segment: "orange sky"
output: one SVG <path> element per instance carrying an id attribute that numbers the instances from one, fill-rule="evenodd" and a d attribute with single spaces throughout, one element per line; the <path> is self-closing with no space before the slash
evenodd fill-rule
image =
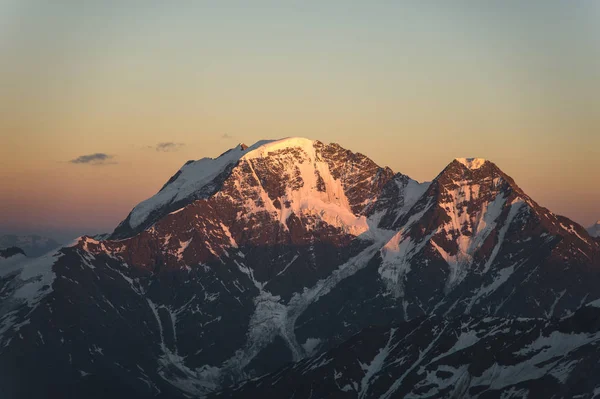
<path id="1" fill-rule="evenodd" d="M 598 2 L 545 2 L 541 5 L 500 6 L 420 5 L 416 1 L 411 7 L 376 2 L 353 6 L 333 2 L 323 6 L 261 2 L 249 9 L 245 2 L 205 3 L 205 7 L 174 8 L 158 2 L 153 7 L 63 6 L 9 1 L 2 4 L 0 24 L 0 88 L 0 231 L 111 231 L 136 203 L 155 193 L 186 160 L 217 155 L 241 141 L 250 144 L 261 139 L 301 136 L 332 142 L 367 155 L 381 164 L 420 180 L 430 180 L 455 157 L 476 156 L 493 160 L 540 204 L 588 226 L 600 217 L 600 36 Z M 108 165 L 73 164 L 68 161 L 97 152 L 111 155 Z M 181 143 L 174 151 L 162 152 L 153 149 L 160 142 Z"/>

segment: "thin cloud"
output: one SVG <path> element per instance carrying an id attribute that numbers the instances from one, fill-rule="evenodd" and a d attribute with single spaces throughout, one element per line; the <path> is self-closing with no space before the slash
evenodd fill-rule
<path id="1" fill-rule="evenodd" d="M 161 142 L 156 145 L 155 150 L 159 152 L 170 152 L 179 150 L 181 147 L 185 145 L 184 143 L 166 142 Z"/>
<path id="2" fill-rule="evenodd" d="M 114 158 L 113 156 L 105 153 L 93 153 L 95 154 L 84 155 L 80 156 L 75 159 L 69 161 L 70 163 L 75 164 L 83 164 L 100 165 L 115 164 L 116 162 L 109 161 Z"/>
<path id="3" fill-rule="evenodd" d="M 234 137 L 226 133 L 222 135 L 221 138 L 224 139 L 233 139 Z"/>

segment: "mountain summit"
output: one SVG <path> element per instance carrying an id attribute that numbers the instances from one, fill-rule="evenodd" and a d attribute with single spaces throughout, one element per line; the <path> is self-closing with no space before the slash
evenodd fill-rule
<path id="1" fill-rule="evenodd" d="M 381 168 L 362 154 L 354 154 L 336 144 L 325 145 L 319 141 L 296 137 L 272 141 L 260 141 L 249 147 L 240 145 L 227 151 L 216 158 L 206 158 L 186 163 L 162 188 L 157 194 L 136 206 L 125 220 L 119 224 L 111 238 L 124 238 L 132 236 L 147 228 L 169 213 L 179 210 L 197 200 L 227 196 L 245 202 L 243 209 L 249 213 L 259 209 L 278 214 L 280 220 L 284 226 L 290 215 L 318 209 L 324 217 L 332 217 L 349 229 L 362 232 L 367 229 L 365 215 L 370 207 L 375 207 L 376 199 L 385 185 L 393 179 L 404 180 L 399 184 L 417 190 L 417 194 L 407 193 L 413 200 L 419 193 L 418 183 L 399 175 L 395 176 L 389 168 Z M 254 206 L 248 201 L 248 196 L 254 197 Z"/>
<path id="2" fill-rule="evenodd" d="M 393 341 L 389 328 L 407 329 L 425 318 L 436 318 L 432 329 L 445 328 L 445 319 L 468 318 L 468 324 L 489 332 L 477 320 L 569 317 L 589 302 L 600 299 L 600 244 L 577 224 L 538 205 L 492 162 L 476 158 L 457 158 L 429 183 L 421 183 L 339 146 L 299 137 L 238 146 L 217 157 L 188 162 L 153 196 L 137 205 L 106 240 L 83 236 L 72 245 L 0 275 L 0 384 L 10 397 L 47 397 L 49 392 L 87 397 L 97 392 L 116 398 L 204 396 L 296 362 L 292 367 L 324 367 L 318 357 L 376 325 L 382 327 L 376 335 Z M 339 391 L 357 396 L 363 383 L 348 381 Z M 414 346 L 428 348 L 437 338 L 418 334 L 429 341 Z M 377 371 L 361 363 L 366 378 Z M 503 342 L 511 343 L 511 332 L 503 332 Z M 418 368 L 418 355 L 412 364 L 404 373 Z M 341 353 L 336 365 L 350 361 Z M 392 384 L 404 384 L 396 374 Z M 468 337 L 455 345 L 468 345 Z"/>

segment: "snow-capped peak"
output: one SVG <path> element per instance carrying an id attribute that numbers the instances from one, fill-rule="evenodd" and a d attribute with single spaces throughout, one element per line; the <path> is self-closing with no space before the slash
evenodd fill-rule
<path id="1" fill-rule="evenodd" d="M 195 200 L 209 197 L 219 190 L 223 181 L 227 179 L 232 169 L 241 161 L 255 162 L 255 160 L 267 158 L 284 150 L 292 149 L 300 151 L 296 156 L 309 161 L 308 165 L 300 161 L 300 169 L 314 163 L 317 170 L 303 171 L 321 176 L 311 178 L 324 179 L 329 173 L 327 163 L 317 166 L 321 157 L 317 153 L 317 147 L 321 148 L 323 144 L 314 140 L 298 137 L 291 137 L 278 140 L 261 140 L 250 146 L 241 144 L 225 152 L 216 158 L 204 158 L 197 161 L 189 161 L 168 181 L 158 193 L 134 207 L 128 217 L 115 230 L 111 236 L 112 239 L 121 239 L 148 227 L 165 214 L 179 210 Z M 327 192 L 339 200 L 346 197 L 334 191 Z M 288 165 L 288 172 L 295 173 L 296 165 Z M 309 178 L 301 173 L 303 182 L 312 182 Z M 343 191 L 343 184 L 336 188 Z M 320 180 L 314 184 L 327 183 Z M 287 160 L 293 163 L 295 160 Z M 319 170 L 323 168 L 328 170 Z"/>
<path id="2" fill-rule="evenodd" d="M 300 147 L 314 151 L 312 140 L 297 137 L 283 139 L 274 141 L 270 140 L 261 140 L 249 147 L 241 144 L 227 151 L 216 158 L 204 158 L 186 163 L 157 194 L 137 205 L 132 211 L 129 217 L 129 225 L 133 228 L 140 226 L 150 215 L 154 211 L 167 205 L 182 201 L 207 186 L 230 165 L 237 163 L 242 158 L 249 159 L 262 157 L 275 150 L 291 147 Z"/>
<path id="3" fill-rule="evenodd" d="M 472 170 L 478 169 L 482 166 L 488 161 L 487 160 L 482 158 L 456 158 L 455 160 L 459 162 L 469 169 Z"/>

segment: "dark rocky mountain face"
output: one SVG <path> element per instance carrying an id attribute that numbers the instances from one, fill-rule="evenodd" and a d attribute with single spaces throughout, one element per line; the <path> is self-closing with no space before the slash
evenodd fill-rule
<path id="1" fill-rule="evenodd" d="M 475 318 L 465 315 L 451 318 L 433 317 L 421 317 L 389 327 L 368 327 L 334 349 L 286 366 L 276 372 L 210 396 L 224 398 L 286 397 L 383 398 L 550 398 L 593 398 L 600 392 L 600 381 L 597 376 L 600 369 L 600 309 L 595 306 L 586 306 L 564 319 L 518 318 L 503 318 L 497 317 Z"/>
<path id="2" fill-rule="evenodd" d="M 429 315 L 442 321 L 465 318 L 476 324 L 481 316 L 498 319 L 567 317 L 586 303 L 600 298 L 600 246 L 582 227 L 539 206 L 490 161 L 456 159 L 430 183 L 422 184 L 335 145 L 300 138 L 237 147 L 216 158 L 187 163 L 155 196 L 137 205 L 107 240 L 83 237 L 75 244 L 0 277 L 0 386 L 6 387 L 9 397 L 95 397 L 200 396 L 272 371 L 288 363 L 336 347 L 371 325 L 416 328 L 415 321 Z M 383 335 L 390 327 L 382 327 L 377 334 Z M 28 383 L 35 374 L 36 384 Z"/>

